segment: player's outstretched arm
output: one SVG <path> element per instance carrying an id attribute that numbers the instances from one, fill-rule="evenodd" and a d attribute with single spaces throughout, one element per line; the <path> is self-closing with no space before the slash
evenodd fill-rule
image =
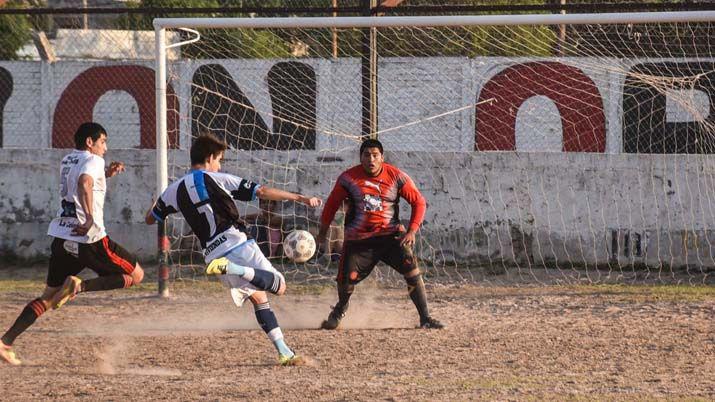
<path id="1" fill-rule="evenodd" d="M 322 200 L 318 197 L 310 197 L 299 194 L 265 186 L 260 186 L 256 191 L 256 196 L 261 199 L 279 201 L 296 201 L 314 208 L 322 205 Z"/>
<path id="2" fill-rule="evenodd" d="M 109 166 L 105 168 L 105 176 L 106 178 L 110 178 L 120 173 L 125 171 L 125 166 L 122 162 L 114 161 L 109 164 Z"/>
<path id="3" fill-rule="evenodd" d="M 157 221 L 152 212 L 155 207 L 155 204 L 152 204 L 152 205 L 147 211 L 145 215 L 145 223 L 148 225 L 152 225 L 157 222 Z"/>
<path id="4" fill-rule="evenodd" d="M 175 192 L 176 186 L 172 185 L 167 188 L 148 210 L 145 215 L 145 224 L 151 225 L 155 223 L 164 221 L 170 214 L 177 213 L 178 209 L 172 201 L 175 200 Z"/>
<path id="5" fill-rule="evenodd" d="M 331 222 L 332 222 L 337 211 L 343 203 L 345 199 L 347 199 L 349 194 L 342 184 L 340 178 L 339 178 L 328 197 L 321 215 L 320 223 L 320 228 L 317 241 L 319 248 L 324 244 Z"/>

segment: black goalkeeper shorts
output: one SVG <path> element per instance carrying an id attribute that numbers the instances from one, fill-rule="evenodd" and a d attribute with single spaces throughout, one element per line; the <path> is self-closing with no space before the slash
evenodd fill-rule
<path id="1" fill-rule="evenodd" d="M 51 246 L 51 254 L 47 279 L 47 287 L 60 287 L 68 276 L 76 275 L 85 268 L 89 268 L 101 276 L 105 276 L 121 274 L 130 275 L 134 270 L 137 262 L 137 258 L 107 236 L 94 243 L 79 243 L 55 237 Z"/>
<path id="2" fill-rule="evenodd" d="M 382 261 L 403 275 L 417 268 L 417 262 L 414 256 L 411 246 L 401 246 L 399 238 L 403 233 L 397 233 L 392 235 L 378 236 L 360 240 L 348 240 L 344 243 L 338 270 L 337 281 L 341 283 L 357 284 L 370 274 L 378 262 Z"/>

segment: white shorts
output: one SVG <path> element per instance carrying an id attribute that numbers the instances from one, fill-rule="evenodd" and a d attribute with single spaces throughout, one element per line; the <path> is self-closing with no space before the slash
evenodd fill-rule
<path id="1" fill-rule="evenodd" d="M 226 258 L 233 263 L 239 265 L 252 268 L 256 270 L 263 270 L 272 272 L 284 279 L 282 274 L 274 268 L 268 260 L 262 253 L 260 249 L 253 240 L 248 240 L 232 250 L 224 256 Z M 247 280 L 237 275 L 228 274 L 220 276 L 222 283 L 230 289 L 231 296 L 235 304 L 240 308 L 246 300 L 257 291 L 256 287 Z"/>

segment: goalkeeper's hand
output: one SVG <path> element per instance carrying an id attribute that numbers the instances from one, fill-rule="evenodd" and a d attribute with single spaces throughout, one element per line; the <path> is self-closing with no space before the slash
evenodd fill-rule
<path id="1" fill-rule="evenodd" d="M 325 254 L 324 248 L 318 242 L 318 245 L 314 254 L 308 261 L 307 263 L 317 265 L 322 258 Z"/>

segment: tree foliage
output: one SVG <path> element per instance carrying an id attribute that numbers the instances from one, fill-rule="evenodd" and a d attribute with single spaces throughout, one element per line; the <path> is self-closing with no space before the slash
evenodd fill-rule
<path id="1" fill-rule="evenodd" d="M 458 56 L 465 57 L 488 56 L 547 56 L 552 54 L 556 40 L 555 26 L 496 27 L 411 28 L 385 28 L 377 30 L 378 44 L 378 54 L 383 57 L 409 57 Z M 213 30 L 200 30 L 202 37 L 200 42 L 182 47 L 181 51 L 185 57 L 198 58 L 281 58 L 290 56 L 292 44 L 306 44 L 308 50 L 305 55 L 309 57 L 332 57 L 334 37 L 331 29 L 274 30 L 217 29 Z M 194 8 L 205 7 L 243 7 L 257 5 L 245 0 L 142 0 L 126 4 L 130 7 Z M 337 31 L 338 57 L 361 57 L 368 29 L 342 29 Z M 119 20 L 118 27 L 122 29 L 147 30 L 153 29 L 151 21 L 156 16 L 140 15 L 129 15 Z M 473 0 L 459 2 L 465 5 L 489 5 L 544 4 L 545 0 Z M 297 6 L 282 0 L 265 0 L 260 2 L 261 7 L 276 7 Z M 325 7 L 331 5 L 325 0 L 301 0 L 301 7 Z M 436 0 L 414 0 L 403 3 L 410 5 L 434 5 Z M 250 18 L 248 14 L 231 15 L 223 13 L 219 16 Z M 189 15 L 182 12 L 181 17 L 197 16 L 210 17 L 214 15 Z"/>
<path id="2" fill-rule="evenodd" d="M 289 57 L 289 43 L 271 31 L 267 30 L 231 29 L 200 29 L 201 41 L 181 47 L 181 51 L 184 57 L 195 58 L 272 58 Z M 241 7 L 238 0 L 220 2 L 216 0 L 143 0 L 139 2 L 128 2 L 127 7 L 184 8 L 198 8 Z M 153 30 L 152 20 L 157 17 L 170 17 L 174 15 L 135 15 L 131 14 L 120 19 L 117 23 L 118 29 L 141 30 Z M 182 13 L 181 17 L 210 17 L 215 16 L 210 14 L 193 14 Z M 223 13 L 221 17 L 250 17 L 242 14 L 231 15 Z M 178 31 L 182 39 L 187 39 L 192 35 L 182 31 Z M 270 6 L 272 2 L 278 5 L 280 1 L 266 1 L 265 6 Z"/>
<path id="3" fill-rule="evenodd" d="M 14 60 L 18 58 L 17 51 L 25 45 L 31 38 L 32 27 L 27 17 L 23 15 L 0 15 L 0 60 Z M 10 8 L 18 7 L 19 3 L 9 2 L 4 6 Z"/>

